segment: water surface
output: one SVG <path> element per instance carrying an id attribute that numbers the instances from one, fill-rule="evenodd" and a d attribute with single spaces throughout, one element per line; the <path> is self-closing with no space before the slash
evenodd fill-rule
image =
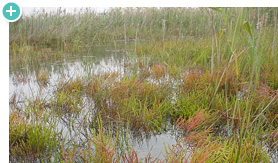
<path id="1" fill-rule="evenodd" d="M 94 53 L 83 56 L 76 56 L 52 63 L 43 63 L 39 65 L 29 65 L 25 67 L 16 68 L 10 67 L 9 84 L 9 95 L 10 99 L 16 95 L 22 103 L 26 103 L 26 99 L 35 99 L 39 97 L 43 99 L 47 99 L 51 97 L 53 93 L 60 81 L 68 81 L 80 77 L 85 77 L 89 78 L 101 74 L 115 72 L 121 74 L 125 74 L 125 68 L 124 66 L 126 62 L 133 62 L 129 59 L 127 60 L 126 54 L 104 50 L 102 51 L 97 51 Z M 147 136 L 134 137 L 130 137 L 129 143 L 138 154 L 138 158 L 145 158 L 149 153 L 153 157 L 163 158 L 165 154 L 165 147 L 173 145 L 177 143 L 176 133 L 167 131 L 156 135 L 151 134 Z M 57 130 L 62 132 L 63 137 L 69 140 L 79 141 L 83 143 L 87 141 L 86 135 L 91 132 L 89 128 L 79 126 L 83 126 L 88 125 L 84 121 L 83 116 L 88 112 L 84 109 L 80 115 L 74 118 L 70 117 L 62 117 L 57 126 Z M 46 71 L 49 75 L 49 82 L 47 86 L 42 88 L 37 80 L 37 75 L 39 71 Z M 85 121 L 90 121 L 91 116 L 87 116 Z"/>

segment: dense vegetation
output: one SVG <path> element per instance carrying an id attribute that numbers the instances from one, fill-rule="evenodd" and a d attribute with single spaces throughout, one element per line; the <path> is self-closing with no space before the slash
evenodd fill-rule
<path id="1" fill-rule="evenodd" d="M 23 159 L 28 162 L 36 160 L 72 162 L 76 161 L 93 162 L 260 162 L 277 161 L 278 133 L 278 81 L 277 8 L 114 8 L 98 14 L 88 7 L 81 12 L 69 13 L 60 9 L 52 13 L 41 12 L 36 15 L 24 17 L 15 23 L 10 23 L 10 71 L 16 71 L 20 68 L 35 65 L 37 82 L 42 90 L 48 86 L 50 72 L 42 70 L 41 62 L 50 63 L 74 56 L 84 56 L 101 47 L 120 52 L 127 58 L 124 64 L 124 73 L 112 72 L 95 75 L 83 74 L 76 78 L 57 83 L 51 96 L 47 98 L 38 96 L 33 99 L 25 99 L 24 105 L 20 103 L 16 94 L 10 99 L 10 161 Z M 127 140 L 131 133 L 158 134 L 166 130 L 170 123 L 177 130 L 182 131 L 180 142 L 173 146 L 165 148 L 166 153 L 163 159 L 146 156 L 144 161 L 139 159 L 135 150 L 130 148 Z M 68 140 L 56 129 L 60 119 L 67 121 L 69 126 L 78 123 L 80 128 L 74 133 L 84 133 L 85 140 Z"/>

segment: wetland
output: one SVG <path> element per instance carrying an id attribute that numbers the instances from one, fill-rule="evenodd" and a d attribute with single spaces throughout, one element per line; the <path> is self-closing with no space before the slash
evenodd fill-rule
<path id="1" fill-rule="evenodd" d="M 9 68 L 9 150 L 10 162 L 162 162 L 276 162 L 278 158 L 278 81 L 277 8 L 110 8 L 102 12 L 97 12 L 91 8 L 84 8 L 67 14 L 66 9 L 57 8 L 57 11 L 48 12 L 40 11 L 32 15 L 24 16 L 15 23 L 10 23 Z"/>

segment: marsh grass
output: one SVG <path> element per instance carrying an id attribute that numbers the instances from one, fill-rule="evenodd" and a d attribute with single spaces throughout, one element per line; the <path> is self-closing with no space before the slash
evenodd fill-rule
<path id="1" fill-rule="evenodd" d="M 152 162 L 270 162 L 271 152 L 277 148 L 278 102 L 278 74 L 277 63 L 278 59 L 276 42 L 277 28 L 277 8 L 117 8 L 113 8 L 103 13 L 97 13 L 89 8 L 84 12 L 72 14 L 59 10 L 52 14 L 40 13 L 36 16 L 24 17 L 17 22 L 10 25 L 10 64 L 12 68 L 28 65 L 35 65 L 44 60 L 51 62 L 71 56 L 89 54 L 95 47 L 112 45 L 115 52 L 123 49 L 126 57 L 136 56 L 135 61 L 123 62 L 124 72 L 109 72 L 96 75 L 82 73 L 80 77 L 62 81 L 56 85 L 53 95 L 47 101 L 41 98 L 33 99 L 27 99 L 28 103 L 23 107 L 17 104 L 16 95 L 10 101 L 10 155 L 30 155 L 30 161 L 39 158 L 45 152 L 53 156 L 55 160 L 67 162 L 81 161 L 86 162 L 140 162 L 137 152 L 129 148 L 127 141 L 127 130 L 148 134 L 158 134 L 165 130 L 167 125 L 171 124 L 181 131 L 182 138 L 179 143 L 171 147 L 165 147 L 166 154 L 164 159 L 154 158 Z M 38 121 L 46 113 L 50 115 L 53 111 L 56 118 L 68 118 L 70 127 L 76 125 L 85 130 L 86 142 L 68 141 L 63 136 L 63 145 L 56 142 L 55 132 L 43 123 L 48 117 L 43 118 L 38 123 L 28 120 L 33 118 Z M 47 86 L 49 75 L 46 71 L 40 71 L 37 75 L 37 83 Z M 152 163 L 151 156 L 147 155 L 145 159 Z M 22 114 L 16 110 L 24 110 L 27 114 Z M 36 140 L 39 134 L 42 141 Z"/>
<path id="2" fill-rule="evenodd" d="M 153 78 L 159 78 L 165 76 L 166 70 L 165 66 L 163 65 L 155 64 L 151 67 L 152 71 L 152 75 L 155 77 Z"/>
<path id="3" fill-rule="evenodd" d="M 220 140 L 214 141 L 208 141 L 206 145 L 202 145 L 200 149 L 195 153 L 192 156 L 192 162 L 201 162 L 205 161 L 210 162 L 214 161 L 219 162 L 236 162 L 235 158 L 237 153 L 236 152 L 240 147 L 242 151 L 240 154 L 238 162 L 239 161 L 260 162 L 260 161 L 264 162 L 268 162 L 269 158 L 264 150 L 262 146 L 258 146 L 258 145 L 254 146 L 253 144 L 257 141 L 251 137 L 251 138 L 246 139 L 243 144 L 239 147 L 235 144 L 237 144 L 237 140 L 229 140 L 224 142 L 218 141 Z"/>
<path id="4" fill-rule="evenodd" d="M 56 133 L 52 127 L 46 125 L 41 122 L 33 123 L 26 119 L 24 115 L 19 112 L 13 111 L 9 117 L 9 143 L 10 149 L 9 154 L 12 160 L 16 161 L 17 160 L 31 162 L 35 160 L 47 160 L 51 158 L 52 154 L 59 145 L 58 137 L 58 133 Z"/>
<path id="5" fill-rule="evenodd" d="M 37 81 L 40 87 L 46 87 L 49 83 L 49 75 L 47 71 L 40 70 L 37 75 Z"/>
<path id="6" fill-rule="evenodd" d="M 52 102 L 52 107 L 57 109 L 56 110 L 59 112 L 67 113 L 72 114 L 74 113 L 77 114 L 82 110 L 83 106 L 83 100 L 82 96 L 84 88 L 84 81 L 79 78 L 75 78 L 77 79 L 71 79 L 67 81 L 60 83 L 55 93 L 55 97 Z"/>
<path id="7" fill-rule="evenodd" d="M 147 81 L 143 81 L 136 77 L 125 77 L 117 81 L 108 78 L 104 79 L 101 77 L 99 78 L 95 78 L 89 83 L 88 87 L 89 95 L 94 101 L 95 108 L 99 111 L 104 119 L 115 121 L 120 120 L 126 121 L 130 124 L 132 129 L 137 130 L 151 131 L 153 127 L 159 129 L 161 125 L 163 118 L 166 114 L 167 104 L 169 107 L 169 102 L 167 102 L 169 91 L 169 87 L 166 85 L 158 85 L 151 83 Z M 98 80 L 103 79 L 102 82 Z"/>

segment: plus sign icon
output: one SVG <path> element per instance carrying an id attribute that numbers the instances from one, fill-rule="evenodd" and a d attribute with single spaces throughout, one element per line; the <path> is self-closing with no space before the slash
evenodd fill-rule
<path id="1" fill-rule="evenodd" d="M 9 3 L 8 3 L 4 6 L 2 11 L 3 15 L 8 22 L 14 22 L 18 20 L 21 16 L 22 12 L 21 8 L 15 3 L 11 3 L 13 2 Z"/>

